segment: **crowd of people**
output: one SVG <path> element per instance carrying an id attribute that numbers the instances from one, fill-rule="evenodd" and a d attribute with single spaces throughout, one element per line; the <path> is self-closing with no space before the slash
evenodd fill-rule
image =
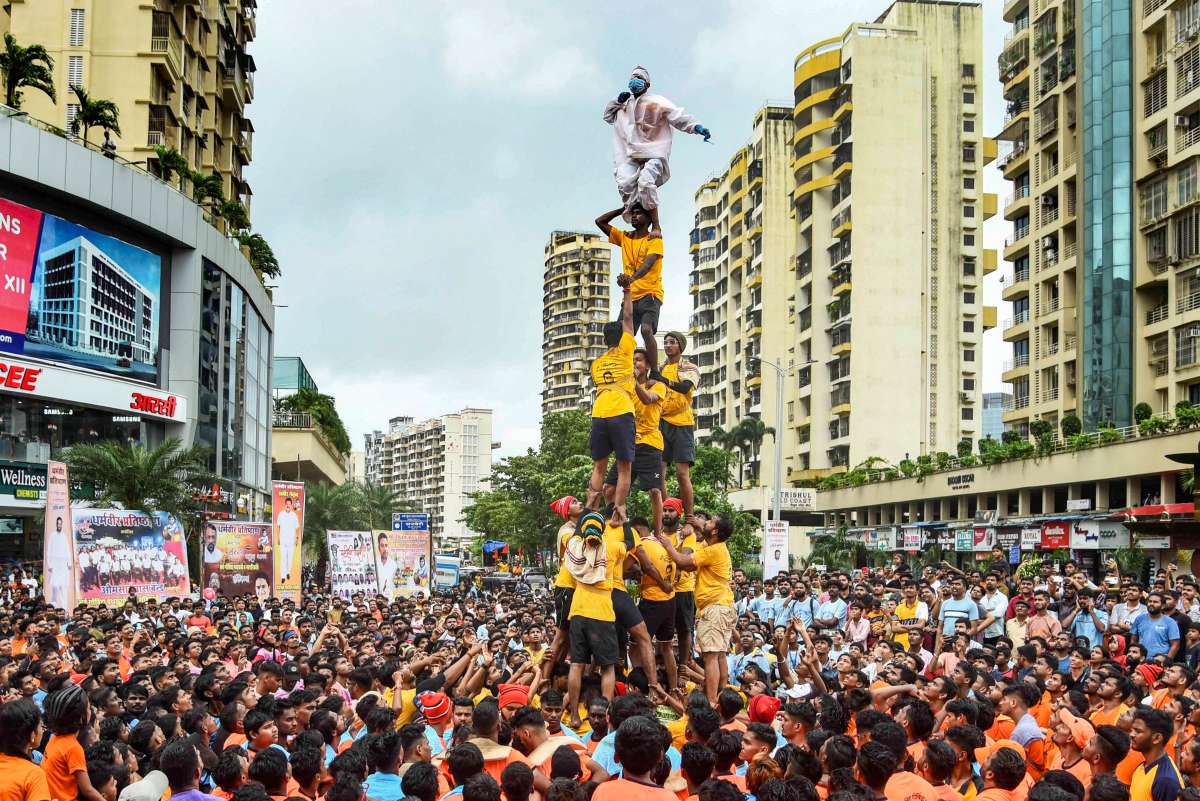
<path id="1" fill-rule="evenodd" d="M 578 628 L 562 618 L 567 568 L 553 595 L 479 591 L 403 599 L 356 596 L 348 601 L 310 592 L 300 603 L 252 596 L 158 602 L 130 597 L 122 606 L 55 609 L 31 592 L 27 577 L 13 573 L 0 612 L 0 797 L 6 801 L 209 801 L 501 801 L 671 801 L 1161 801 L 1200 798 L 1200 695 L 1195 672 L 1200 654 L 1200 606 L 1195 579 L 1167 569 L 1148 584 L 1115 571 L 1094 581 L 1072 564 L 1015 577 L 1000 554 L 986 570 L 963 572 L 944 564 L 913 571 L 902 563 L 865 571 L 791 571 L 761 582 L 732 569 L 726 583 L 734 636 L 718 650 L 703 615 L 717 589 L 707 549 L 722 550 L 723 521 L 698 513 L 681 521 L 679 501 L 666 500 L 662 541 L 638 518 L 614 529 L 639 540 L 607 598 L 624 595 L 641 619 L 631 627 L 610 620 L 620 651 L 615 663 L 579 652 Z M 582 644 L 602 651 L 605 635 L 589 623 Z M 556 507 L 570 521 L 580 502 L 565 498 Z M 677 605 L 663 606 L 690 594 L 700 614 Z M 644 553 L 653 542 L 666 554 L 667 564 Z"/>

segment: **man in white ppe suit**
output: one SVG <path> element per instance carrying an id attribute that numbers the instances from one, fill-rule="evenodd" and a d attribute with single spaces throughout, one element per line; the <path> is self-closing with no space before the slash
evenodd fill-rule
<path id="1" fill-rule="evenodd" d="M 639 65 L 632 71 L 627 91 L 622 91 L 615 100 L 609 102 L 604 111 L 604 120 L 613 126 L 614 177 L 625 209 L 625 218 L 628 223 L 630 208 L 637 202 L 652 216 L 651 235 L 660 236 L 658 187 L 664 185 L 670 177 L 669 160 L 672 142 L 672 128 L 702 136 L 708 142 L 712 134 L 692 116 L 663 96 L 649 93 L 650 79 L 648 71 Z"/>

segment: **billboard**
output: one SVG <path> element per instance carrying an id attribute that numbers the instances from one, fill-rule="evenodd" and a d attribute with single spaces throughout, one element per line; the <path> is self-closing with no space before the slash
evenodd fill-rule
<path id="1" fill-rule="evenodd" d="M 0 198 L 0 351 L 61 362 L 149 382 L 158 380 L 162 261 L 159 255 L 56 216 Z"/>
<path id="2" fill-rule="evenodd" d="M 202 577 L 204 587 L 213 589 L 217 593 L 231 598 L 252 593 L 261 602 L 272 596 L 274 567 L 271 524 L 233 521 L 209 521 L 203 527 L 201 544 Z"/>
<path id="3" fill-rule="evenodd" d="M 51 460 L 46 466 L 46 505 L 44 519 L 44 595 L 51 606 L 70 611 L 75 609 L 77 591 L 75 547 L 69 495 L 70 487 L 67 464 Z"/>
<path id="4" fill-rule="evenodd" d="M 163 512 L 148 517 L 144 512 L 119 509 L 72 509 L 78 583 L 78 603 L 94 605 L 123 603 L 132 591 L 141 599 L 153 598 L 160 601 L 172 597 L 190 597 L 188 562 L 183 529 L 175 519 Z"/>
<path id="5" fill-rule="evenodd" d="M 280 600 L 289 599 L 298 601 L 300 597 L 301 583 L 302 553 L 301 549 L 304 523 L 305 488 L 302 482 L 275 481 L 272 487 L 272 503 L 275 553 L 274 570 L 274 584 L 275 594 Z"/>
<path id="6" fill-rule="evenodd" d="M 380 591 L 376 571 L 375 540 L 370 531 L 351 531 L 329 530 L 327 536 L 330 565 L 332 595 L 349 600 L 355 593 L 361 593 L 366 597 L 373 597 Z"/>
<path id="7" fill-rule="evenodd" d="M 431 540 L 428 514 L 393 514 L 393 531 L 373 531 L 377 575 L 380 593 L 390 600 L 400 597 L 409 597 L 419 593 L 429 594 L 431 575 Z"/>
<path id="8" fill-rule="evenodd" d="M 788 521 L 778 521 L 772 520 L 765 522 L 764 527 L 762 552 L 763 568 L 763 580 L 771 579 L 788 569 Z"/>

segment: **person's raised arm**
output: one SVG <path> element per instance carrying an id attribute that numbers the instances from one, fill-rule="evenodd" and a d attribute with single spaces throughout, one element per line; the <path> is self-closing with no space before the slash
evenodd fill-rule
<path id="1" fill-rule="evenodd" d="M 481 652 L 483 647 L 481 643 L 476 642 L 460 657 L 443 671 L 444 686 L 450 686 L 454 684 L 460 676 L 464 674 L 472 659 Z"/>
<path id="2" fill-rule="evenodd" d="M 652 390 L 645 389 L 640 382 L 635 382 L 635 391 L 640 401 L 646 405 L 650 405 L 659 402 L 661 399 L 659 395 Z"/>
<path id="3" fill-rule="evenodd" d="M 631 291 L 627 281 L 623 287 L 622 316 L 622 325 L 623 333 L 628 334 L 632 336 L 634 332 Z"/>
<path id="4" fill-rule="evenodd" d="M 602 215 L 595 220 L 596 225 L 606 237 L 611 237 L 612 230 L 611 221 L 619 216 L 624 212 L 624 208 L 619 208 Z"/>
<path id="5" fill-rule="evenodd" d="M 669 556 L 674 563 L 682 569 L 690 571 L 698 570 L 695 555 L 692 551 L 681 552 L 671 543 L 670 538 L 661 532 L 656 532 L 654 536 L 658 539 L 659 543 L 665 548 Z M 628 298 L 628 292 L 625 297 Z"/>

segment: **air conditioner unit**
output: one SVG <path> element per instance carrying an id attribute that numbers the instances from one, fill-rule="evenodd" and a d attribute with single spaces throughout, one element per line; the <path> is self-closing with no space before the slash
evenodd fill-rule
<path id="1" fill-rule="evenodd" d="M 1041 205 L 1044 207 L 1052 207 L 1056 205 L 1056 198 L 1051 195 L 1043 195 L 1041 198 Z"/>
<path id="2" fill-rule="evenodd" d="M 960 402 L 968 403 L 973 401 L 973 397 L 971 393 L 965 392 L 960 392 Z"/>
<path id="3" fill-rule="evenodd" d="M 1184 115 L 1175 115 L 1174 122 L 1176 127 L 1186 129 L 1192 127 L 1188 116 Z"/>

